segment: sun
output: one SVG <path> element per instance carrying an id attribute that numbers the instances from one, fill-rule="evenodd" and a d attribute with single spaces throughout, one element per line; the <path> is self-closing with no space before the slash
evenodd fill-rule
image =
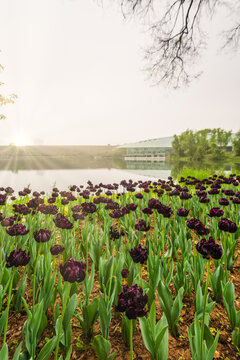
<path id="1" fill-rule="evenodd" d="M 13 141 L 13 143 L 17 146 L 22 146 L 26 145 L 27 141 L 27 139 L 25 135 L 21 133 L 18 133 L 15 137 Z"/>

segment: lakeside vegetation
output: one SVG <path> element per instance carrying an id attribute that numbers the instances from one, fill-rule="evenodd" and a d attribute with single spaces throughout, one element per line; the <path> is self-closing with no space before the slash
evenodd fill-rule
<path id="1" fill-rule="evenodd" d="M 226 131 L 219 128 L 213 129 L 207 129 L 195 131 L 188 129 L 179 135 L 180 136 L 175 135 L 172 144 L 172 152 L 171 156 L 178 159 L 183 159 L 201 161 L 206 159 L 210 160 L 214 160 L 224 158 L 230 158 L 232 154 L 239 157 L 240 155 L 240 131 L 233 135 L 231 131 Z"/>

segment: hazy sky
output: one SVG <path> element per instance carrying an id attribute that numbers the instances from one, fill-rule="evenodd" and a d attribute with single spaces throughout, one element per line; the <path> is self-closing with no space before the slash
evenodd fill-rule
<path id="1" fill-rule="evenodd" d="M 240 53 L 220 54 L 216 52 L 218 39 L 214 37 L 211 42 L 211 47 L 198 65 L 204 72 L 201 78 L 186 89 L 170 91 L 163 87 L 152 87 L 142 70 L 144 66 L 142 49 L 151 41 L 137 21 L 124 21 L 121 11 L 115 6 L 100 6 L 95 0 L 0 0 L 0 63 L 6 67 L 0 78 L 6 84 L 0 90 L 6 94 L 15 93 L 19 96 L 15 104 L 0 109 L 8 118 L 0 123 L 0 144 L 19 143 L 34 144 L 120 144 L 181 133 L 188 128 L 195 130 L 218 127 L 235 131 L 240 130 Z M 220 17 L 211 27 L 216 30 L 225 18 Z"/>

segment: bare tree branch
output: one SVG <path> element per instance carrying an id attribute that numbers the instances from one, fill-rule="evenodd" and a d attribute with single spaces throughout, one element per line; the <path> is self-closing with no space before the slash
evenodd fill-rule
<path id="1" fill-rule="evenodd" d="M 152 42 L 146 50 L 145 58 L 146 62 L 145 70 L 147 70 L 149 77 L 153 83 L 157 85 L 162 82 L 176 88 L 181 84 L 188 84 L 194 78 L 198 77 L 201 74 L 194 72 L 193 66 L 199 58 L 203 50 L 206 46 L 206 36 L 202 29 L 201 20 L 204 20 L 208 17 L 210 21 L 219 8 L 224 5 L 225 9 L 229 9 L 238 18 L 233 27 L 223 33 L 225 43 L 224 47 L 232 47 L 239 50 L 240 40 L 240 0 L 172 0 L 159 2 L 159 0 L 120 0 L 122 11 L 124 16 L 135 15 L 141 17 L 139 18 L 145 21 L 146 15 L 150 16 L 150 22 L 149 29 L 151 36 Z M 157 21 L 153 20 L 157 17 Z"/>

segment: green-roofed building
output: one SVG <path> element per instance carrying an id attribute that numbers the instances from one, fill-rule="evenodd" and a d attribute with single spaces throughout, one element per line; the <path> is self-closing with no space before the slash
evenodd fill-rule
<path id="1" fill-rule="evenodd" d="M 125 160 L 130 161 L 165 161 L 168 155 L 172 150 L 172 145 L 173 137 L 163 137 L 159 138 L 141 141 L 134 143 L 125 144 L 118 147 L 119 148 L 126 149 Z"/>

